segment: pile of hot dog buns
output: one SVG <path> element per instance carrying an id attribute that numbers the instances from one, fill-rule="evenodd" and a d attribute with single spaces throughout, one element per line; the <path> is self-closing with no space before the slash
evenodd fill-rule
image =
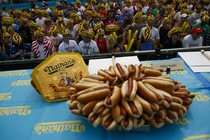
<path id="1" fill-rule="evenodd" d="M 140 65 L 133 65 L 131 64 L 127 66 L 117 63 L 115 65 L 111 66 L 106 70 L 99 70 L 97 74 L 88 75 L 84 77 L 70 88 L 70 99 L 67 103 L 72 113 L 87 117 L 90 122 L 96 127 L 100 124 L 108 130 L 111 130 L 120 125 L 125 130 L 131 130 L 134 128 L 139 128 L 145 125 L 151 125 L 157 128 L 161 127 L 165 124 L 172 124 L 185 115 L 194 97 L 188 90 L 186 87 L 179 82 L 162 75 L 162 71 L 143 67 Z"/>

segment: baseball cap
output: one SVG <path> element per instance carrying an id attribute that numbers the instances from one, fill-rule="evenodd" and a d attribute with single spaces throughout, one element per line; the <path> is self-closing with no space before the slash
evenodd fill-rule
<path id="1" fill-rule="evenodd" d="M 192 33 L 202 33 L 202 29 L 200 27 L 196 27 L 192 29 Z"/>

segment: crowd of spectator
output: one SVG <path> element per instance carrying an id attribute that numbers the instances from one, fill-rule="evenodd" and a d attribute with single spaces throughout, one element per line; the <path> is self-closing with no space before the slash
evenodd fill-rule
<path id="1" fill-rule="evenodd" d="M 109 2 L 105 0 L 99 2 L 95 0 L 91 0 L 83 4 L 78 0 L 76 0 L 75 4 L 69 4 L 64 0 L 60 2 L 57 1 L 55 7 L 50 7 L 44 0 L 42 3 L 42 7 L 39 7 L 32 2 L 30 9 L 23 9 L 21 10 L 13 8 L 10 12 L 5 6 L 2 10 L 2 27 L 0 36 L 2 37 L 0 44 L 0 60 L 13 59 L 44 59 L 56 52 L 78 52 L 85 55 L 108 53 L 152 50 L 157 48 L 162 49 L 209 46 L 210 44 L 210 4 L 209 0 L 152 0 L 148 1 L 144 0 L 124 0 L 120 2 L 116 0 Z"/>

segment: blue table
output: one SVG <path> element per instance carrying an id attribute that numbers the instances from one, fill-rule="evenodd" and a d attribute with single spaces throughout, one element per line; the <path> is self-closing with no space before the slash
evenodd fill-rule
<path id="1" fill-rule="evenodd" d="M 123 131 L 107 131 L 101 126 L 95 128 L 84 118 L 75 115 L 70 112 L 66 103 L 66 101 L 53 103 L 46 103 L 41 97 L 33 88 L 30 83 L 30 75 L 33 70 L 21 70 L 0 72 L 0 140 L 58 140 L 108 140 L 123 139 L 129 140 L 134 138 L 137 139 L 144 139 L 151 140 L 155 139 L 164 140 L 180 140 L 184 139 L 188 140 L 194 138 L 206 138 L 210 139 L 210 120 L 209 122 L 210 114 L 210 86 L 208 86 L 208 80 L 210 80 L 210 74 L 206 73 L 194 74 L 186 64 L 185 66 L 185 70 L 173 71 L 169 76 L 187 86 L 190 91 L 195 93 L 196 95 L 195 99 L 186 115 L 183 118 L 179 119 L 177 123 L 172 125 L 164 125 L 164 127 L 158 129 L 151 127 L 150 132 L 143 132 L 131 131 L 127 132 Z M 165 60 L 168 61 L 173 61 L 178 59 L 174 59 L 172 60 Z M 151 63 L 149 62 L 144 62 L 144 64 Z"/>

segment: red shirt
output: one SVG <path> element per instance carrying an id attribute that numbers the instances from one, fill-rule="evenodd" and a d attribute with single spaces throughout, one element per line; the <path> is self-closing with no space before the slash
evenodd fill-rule
<path id="1" fill-rule="evenodd" d="M 101 55 L 103 53 L 108 53 L 108 50 L 106 46 L 106 42 L 105 38 L 102 40 L 97 39 L 97 44 Z"/>

